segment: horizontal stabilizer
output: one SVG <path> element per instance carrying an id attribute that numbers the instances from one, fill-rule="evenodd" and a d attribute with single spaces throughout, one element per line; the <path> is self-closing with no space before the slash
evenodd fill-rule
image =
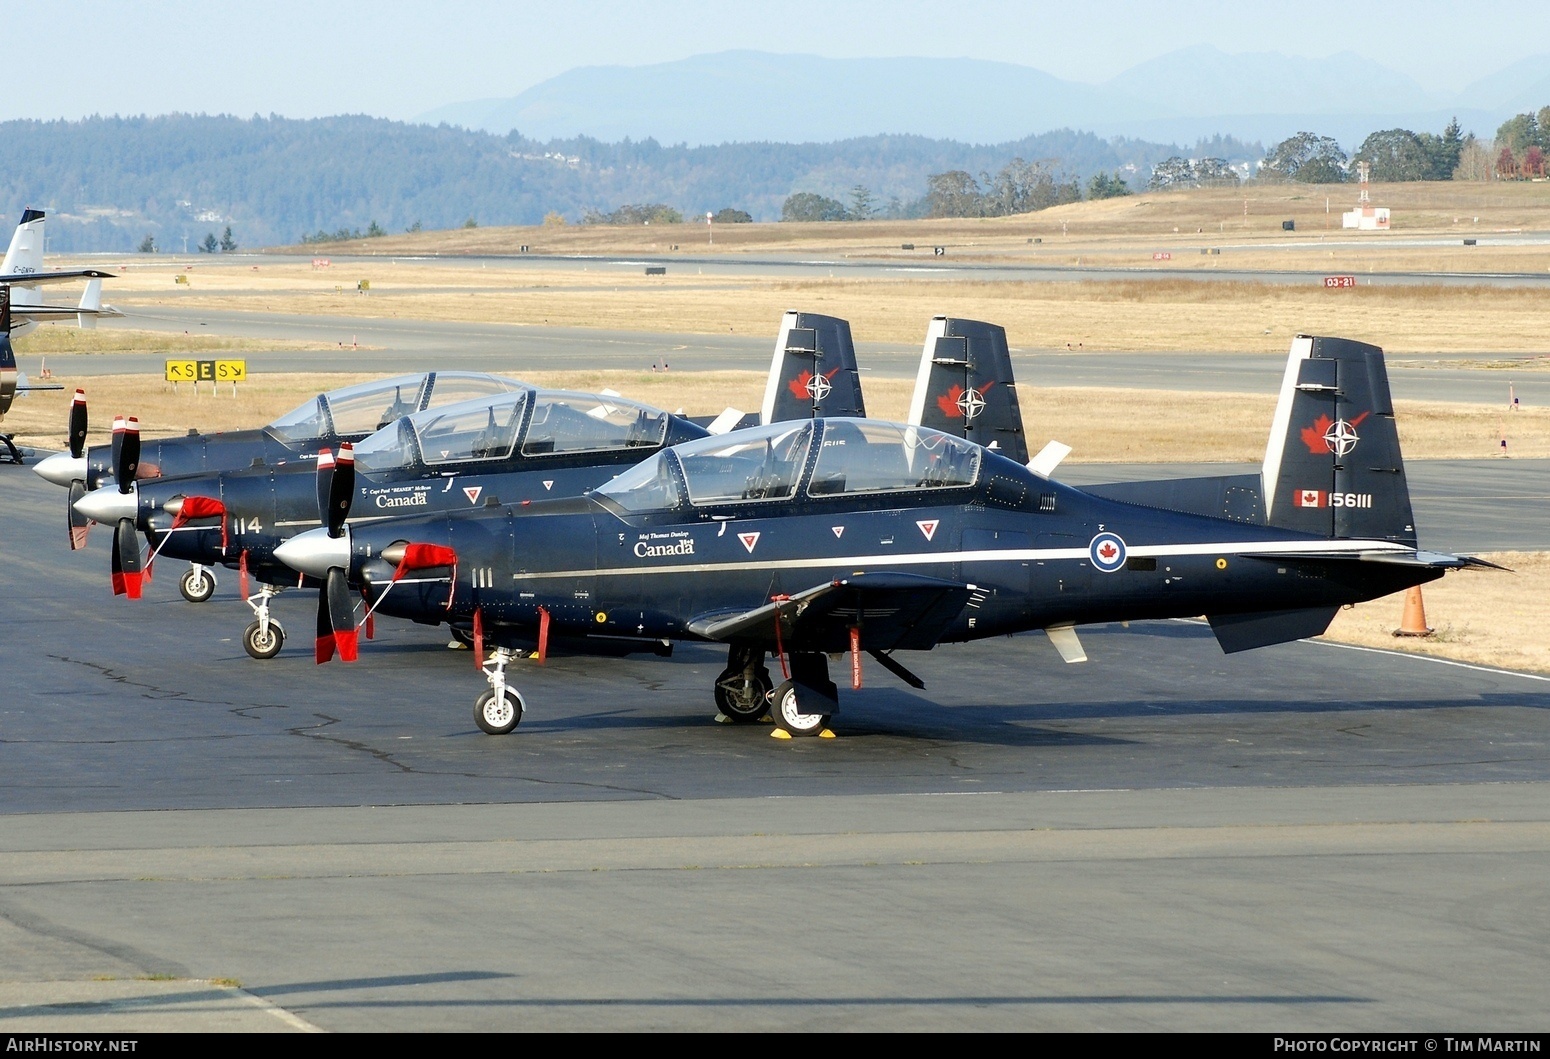
<path id="1" fill-rule="evenodd" d="M 82 278 L 93 279 L 115 278 L 113 274 L 94 269 L 82 269 L 84 270 L 43 271 L 9 274 L 0 274 L 0 284 L 23 286 L 34 286 L 42 284 L 61 282 Z"/>
<path id="2" fill-rule="evenodd" d="M 1040 451 L 1035 457 L 1027 462 L 1027 468 L 1038 476 L 1048 479 L 1063 459 L 1073 451 L 1072 447 L 1051 439 Z"/>
<path id="3" fill-rule="evenodd" d="M 1088 660 L 1084 650 L 1081 645 L 1073 625 L 1048 626 L 1045 631 L 1052 644 L 1067 664 L 1080 663 Z"/>
<path id="4" fill-rule="evenodd" d="M 736 428 L 744 421 L 745 415 L 740 409 L 728 407 L 707 425 L 708 432 L 713 435 L 722 435 Z"/>
<path id="5" fill-rule="evenodd" d="M 1338 611 L 1338 606 L 1206 616 L 1224 653 L 1233 653 L 1320 635 L 1325 632 Z"/>

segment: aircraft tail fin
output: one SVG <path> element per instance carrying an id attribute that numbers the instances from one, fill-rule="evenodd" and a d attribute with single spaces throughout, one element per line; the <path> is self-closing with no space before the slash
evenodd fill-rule
<path id="1" fill-rule="evenodd" d="M 78 308 L 83 311 L 77 314 L 78 326 L 83 329 L 96 329 L 99 312 L 102 308 L 102 279 L 94 278 L 88 280 L 80 302 Z"/>
<path id="2" fill-rule="evenodd" d="M 1415 546 L 1417 539 L 1383 354 L 1379 347 L 1342 338 L 1299 336 L 1293 340 L 1261 474 L 1265 522 L 1269 525 L 1314 533 L 1331 538 L 1365 538 L 1387 540 Z"/>
<path id="3" fill-rule="evenodd" d="M 8 250 L 0 266 L 0 275 L 17 276 L 44 271 L 44 212 L 29 208 L 24 210 L 21 220 L 14 232 Z M 32 304 L 32 300 L 25 296 L 17 298 L 17 304 Z M 12 281 L 19 284 L 24 283 L 21 279 Z M 24 292 L 31 288 L 22 287 Z"/>
<path id="4" fill-rule="evenodd" d="M 909 415 L 909 422 L 950 433 L 994 450 L 1019 463 L 1027 463 L 1029 456 L 1005 330 L 996 324 L 937 316 L 928 327 Z"/>
<path id="5" fill-rule="evenodd" d="M 761 423 L 820 417 L 849 416 L 862 417 L 866 415 L 849 322 L 843 319 L 789 310 L 784 314 L 777 337 L 761 413 Z"/>

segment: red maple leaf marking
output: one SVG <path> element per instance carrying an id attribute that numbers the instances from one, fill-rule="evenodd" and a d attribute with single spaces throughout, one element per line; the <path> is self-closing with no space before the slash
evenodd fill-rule
<path id="1" fill-rule="evenodd" d="M 958 404 L 964 391 L 963 387 L 955 384 L 944 394 L 937 398 L 937 403 L 944 415 L 953 416 L 961 414 Z"/>
<path id="2" fill-rule="evenodd" d="M 1106 560 L 1112 559 L 1117 553 L 1116 547 L 1111 543 L 1105 542 L 1098 550 L 1100 557 Z"/>
<path id="3" fill-rule="evenodd" d="M 958 405 L 965 392 L 964 387 L 955 384 L 945 393 L 937 398 L 936 402 L 943 414 L 950 417 L 963 415 L 963 409 Z M 980 391 L 982 397 L 994 384 L 994 380 L 984 384 Z"/>
<path id="4" fill-rule="evenodd" d="M 811 394 L 808 388 L 814 376 L 813 373 L 805 370 L 788 383 L 788 387 L 795 396 L 802 399 L 811 399 Z M 823 374 L 826 380 L 831 380 L 841 368 L 837 368 Z"/>
<path id="5" fill-rule="evenodd" d="M 1329 444 L 1323 439 L 1335 422 L 1326 415 L 1320 415 L 1312 426 L 1301 429 L 1301 438 L 1313 455 L 1324 455 L 1331 451 Z M 1353 430 L 1358 426 L 1372 413 L 1369 409 L 1347 423 Z"/>
<path id="6" fill-rule="evenodd" d="M 1324 439 L 1325 435 L 1334 423 L 1327 415 L 1320 415 L 1311 427 L 1306 427 L 1301 430 L 1301 437 L 1311 454 L 1318 455 L 1327 454 L 1330 450 Z"/>

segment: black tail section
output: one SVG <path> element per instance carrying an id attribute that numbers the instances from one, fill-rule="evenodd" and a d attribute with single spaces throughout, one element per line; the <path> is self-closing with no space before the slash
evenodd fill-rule
<path id="1" fill-rule="evenodd" d="M 849 323 L 843 319 L 789 310 L 782 318 L 761 413 L 761 422 L 768 423 L 818 417 L 865 417 L 865 410 Z"/>
<path id="2" fill-rule="evenodd" d="M 1019 463 L 1027 463 L 1029 456 L 1004 327 L 983 322 L 936 316 L 928 328 L 909 418 L 911 423 L 942 430 L 994 450 Z"/>
<path id="3" fill-rule="evenodd" d="M 1300 336 L 1293 342 L 1262 472 L 1266 524 L 1330 537 L 1390 540 L 1415 547 L 1417 539 L 1382 350 L 1378 347 L 1346 339 Z"/>

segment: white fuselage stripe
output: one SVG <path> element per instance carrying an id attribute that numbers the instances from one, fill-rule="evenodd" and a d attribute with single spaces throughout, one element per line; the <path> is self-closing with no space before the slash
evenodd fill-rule
<path id="1" fill-rule="evenodd" d="M 796 558 L 756 561 L 670 564 L 666 565 L 515 573 L 512 580 L 696 573 L 767 569 L 829 569 L 838 567 L 855 569 L 930 564 L 1020 561 L 1082 560 L 1089 558 L 1089 548 L 1056 548 L 958 551 Z M 1414 548 L 1388 541 L 1348 540 L 1290 540 L 1251 542 L 1211 542 L 1195 544 L 1131 546 L 1126 550 L 1129 556 L 1162 558 L 1205 555 L 1238 556 L 1284 553 L 1347 553 L 1355 551 L 1389 554 L 1414 554 Z"/>

